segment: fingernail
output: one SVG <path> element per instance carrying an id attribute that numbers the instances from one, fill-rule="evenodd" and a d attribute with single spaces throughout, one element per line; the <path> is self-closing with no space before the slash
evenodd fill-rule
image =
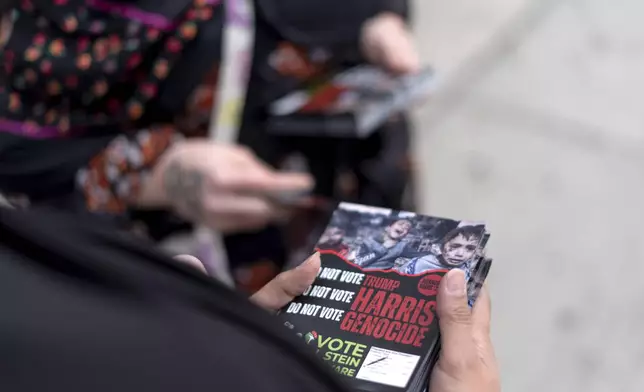
<path id="1" fill-rule="evenodd" d="M 320 257 L 320 253 L 317 251 L 309 257 L 302 263 L 298 266 L 298 268 L 301 267 L 305 267 L 305 266 L 314 262 L 314 260 L 318 259 Z"/>
<path id="2" fill-rule="evenodd" d="M 463 271 L 459 269 L 457 269 L 449 272 L 446 277 L 446 286 L 447 292 L 451 295 L 456 295 L 460 296 L 465 295 L 466 291 L 465 279 L 465 275 Z"/>

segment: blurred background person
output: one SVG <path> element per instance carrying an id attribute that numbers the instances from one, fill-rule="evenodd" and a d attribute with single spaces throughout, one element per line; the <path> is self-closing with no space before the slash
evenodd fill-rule
<path id="1" fill-rule="evenodd" d="M 279 229 L 266 226 L 287 216 L 290 208 L 275 201 L 275 195 L 306 192 L 316 183 L 315 194 L 333 198 L 337 171 L 328 161 L 343 142 L 272 137 L 263 130 L 267 104 L 316 75 L 330 63 L 372 62 L 398 74 L 417 71 L 419 64 L 405 20 L 408 12 L 406 2 L 365 0 L 350 2 L 260 0 L 244 3 L 209 0 L 136 1 L 26 0 L 2 3 L 4 43 L 2 54 L 5 85 L 0 89 L 0 190 L 14 206 L 53 206 L 82 213 L 87 210 L 159 241 L 198 222 L 228 234 L 226 245 L 234 266 L 244 269 L 242 285 L 252 292 L 278 272 L 286 255 Z M 366 160 L 384 160 L 384 165 L 405 171 L 406 147 L 387 154 L 394 141 L 406 139 L 403 133 L 395 137 L 381 133 L 356 146 Z M 306 156 L 312 176 L 279 172 L 280 164 L 295 150 Z M 222 123 L 233 129 L 241 146 L 217 144 L 207 140 L 209 126 Z M 226 88 L 243 98 L 240 118 L 231 120 L 229 102 L 218 102 Z M 223 35 L 246 35 L 246 46 L 228 48 Z M 238 75 L 218 83 L 222 71 Z M 257 274 L 243 264 L 263 264 Z"/>

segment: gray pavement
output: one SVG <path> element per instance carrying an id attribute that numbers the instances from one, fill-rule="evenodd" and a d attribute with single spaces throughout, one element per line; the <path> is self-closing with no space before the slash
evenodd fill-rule
<path id="1" fill-rule="evenodd" d="M 644 1 L 638 0 L 451 0 L 416 0 L 416 27 L 423 57 L 435 64 L 445 79 L 435 97 L 417 114 L 417 154 L 422 167 L 421 186 L 422 212 L 487 221 L 493 234 L 489 248 L 496 261 L 490 281 L 494 308 L 493 336 L 502 370 L 503 384 L 506 391 L 537 392 L 581 391 L 644 392 L 644 283 L 644 240 L 640 239 L 644 217 L 644 114 L 641 97 L 644 91 Z"/>

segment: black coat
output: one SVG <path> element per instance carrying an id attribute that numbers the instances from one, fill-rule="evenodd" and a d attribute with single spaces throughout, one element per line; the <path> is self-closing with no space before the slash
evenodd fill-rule
<path id="1" fill-rule="evenodd" d="M 0 364 L 0 389 L 4 391 L 131 392 L 220 391 L 341 392 L 346 390 L 328 367 L 324 365 L 268 313 L 211 279 L 156 252 L 148 245 L 134 241 L 103 227 L 93 220 L 81 221 L 60 214 L 41 211 L 20 212 L 0 208 Z"/>

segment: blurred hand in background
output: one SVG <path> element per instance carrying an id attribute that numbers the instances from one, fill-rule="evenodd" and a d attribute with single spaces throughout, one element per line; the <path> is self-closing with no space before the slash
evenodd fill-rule
<path id="1" fill-rule="evenodd" d="M 388 12 L 384 12 L 367 21 L 363 26 L 362 30 L 361 43 L 363 55 L 372 63 L 378 65 L 395 74 L 408 74 L 420 71 L 420 60 L 418 52 L 415 47 L 411 30 L 400 15 Z"/>
<path id="2" fill-rule="evenodd" d="M 272 222 L 288 216 L 289 208 L 279 203 L 280 196 L 292 194 L 306 194 L 313 186 L 313 179 L 307 174 L 279 172 L 264 163 L 250 150 L 244 147 L 235 145 L 223 145 L 201 139 L 191 139 L 175 145 L 163 155 L 160 161 L 154 168 L 150 179 L 145 183 L 137 204 L 144 206 L 169 206 L 181 216 L 190 221 L 199 223 L 224 233 L 232 233 L 257 230 Z"/>

